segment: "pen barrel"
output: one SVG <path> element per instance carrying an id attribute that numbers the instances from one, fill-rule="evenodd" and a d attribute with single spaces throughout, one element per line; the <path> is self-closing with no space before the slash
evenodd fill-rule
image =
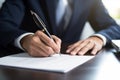
<path id="1" fill-rule="evenodd" d="M 43 29 L 42 30 L 48 37 L 52 39 L 51 35 L 50 34 L 46 28 L 46 26 L 42 20 L 41 21 L 40 17 L 35 14 L 31 14 L 33 15 L 33 18 L 36 24 L 40 29 L 42 27 Z M 41 27 L 40 27 L 40 26 L 41 26 Z"/>
<path id="2" fill-rule="evenodd" d="M 37 19 L 35 15 L 33 15 L 33 17 L 34 21 L 39 28 L 41 29 L 43 28 L 39 26 L 43 26 L 41 24 Z"/>
<path id="3" fill-rule="evenodd" d="M 45 27 L 42 31 L 50 38 L 53 39 L 50 34 L 46 28 Z"/>

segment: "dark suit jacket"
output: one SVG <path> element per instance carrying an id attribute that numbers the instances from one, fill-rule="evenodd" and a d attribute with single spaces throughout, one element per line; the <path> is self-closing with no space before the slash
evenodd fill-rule
<path id="1" fill-rule="evenodd" d="M 98 33 L 103 35 L 107 38 L 108 42 L 109 43 L 111 39 L 115 39 L 120 38 L 120 29 L 118 25 L 115 22 L 109 15 L 102 3 L 101 0 L 73 0 L 72 9 L 73 7 L 73 13 L 68 26 L 66 30 L 63 33 L 62 31 L 62 35 L 59 35 L 56 30 L 55 15 L 55 11 L 57 4 L 56 5 L 56 0 L 6 0 L 2 7 L 0 11 L 0 55 L 2 55 L 6 53 L 15 53 L 19 51 L 21 51 L 15 47 L 14 46 L 14 41 L 17 37 L 26 32 L 34 32 L 38 30 L 39 29 L 34 22 L 30 13 L 30 9 L 31 10 L 37 13 L 43 20 L 47 26 L 47 28 L 51 34 L 53 34 L 60 37 L 61 38 L 63 43 L 73 43 L 79 40 L 80 38 L 81 33 L 83 29 L 83 27 L 86 21 L 89 21 L 92 27 L 97 31 L 99 31 Z M 103 30 L 102 29 L 106 28 Z M 101 29 L 102 31 L 100 31 Z"/>

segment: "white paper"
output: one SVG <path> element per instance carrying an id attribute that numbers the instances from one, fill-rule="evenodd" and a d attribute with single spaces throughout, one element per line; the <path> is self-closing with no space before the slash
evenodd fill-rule
<path id="1" fill-rule="evenodd" d="M 112 40 L 112 45 L 119 53 L 120 51 L 120 40 Z"/>
<path id="2" fill-rule="evenodd" d="M 59 54 L 54 55 L 50 57 L 32 57 L 30 56 L 26 53 L 21 53 L 19 54 L 18 54 L 7 56 L 0 58 L 0 65 L 9 66 L 15 67 L 26 68 L 33 69 L 44 70 L 49 71 L 60 72 L 65 73 L 84 63 L 93 58 L 95 56 L 74 56 L 63 54 L 59 55 Z"/>

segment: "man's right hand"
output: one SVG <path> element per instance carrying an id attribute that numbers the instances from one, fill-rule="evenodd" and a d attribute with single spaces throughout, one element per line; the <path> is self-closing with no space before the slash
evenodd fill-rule
<path id="1" fill-rule="evenodd" d="M 46 57 L 52 55 L 56 53 L 59 53 L 61 48 L 61 40 L 57 37 L 53 35 L 52 36 L 53 39 L 49 38 L 45 33 L 39 30 L 40 31 L 37 31 L 33 34 L 35 35 L 28 35 L 22 38 L 21 42 L 20 40 L 21 45 L 25 50 L 26 51 L 30 54 L 28 55 L 39 57 Z"/>

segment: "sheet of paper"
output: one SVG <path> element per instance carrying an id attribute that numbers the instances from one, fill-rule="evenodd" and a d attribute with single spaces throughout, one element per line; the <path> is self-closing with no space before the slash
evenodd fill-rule
<path id="1" fill-rule="evenodd" d="M 120 40 L 112 40 L 112 45 L 116 50 L 116 51 L 120 52 Z"/>
<path id="2" fill-rule="evenodd" d="M 26 68 L 33 69 L 44 70 L 49 71 L 60 72 L 65 73 L 84 63 L 93 58 L 95 56 L 74 56 L 62 54 L 61 55 L 57 54 L 50 57 L 32 57 L 30 56 L 26 53 L 22 53 L 18 54 L 7 56 L 0 58 L 0 65 L 7 66 L 15 67 Z"/>

